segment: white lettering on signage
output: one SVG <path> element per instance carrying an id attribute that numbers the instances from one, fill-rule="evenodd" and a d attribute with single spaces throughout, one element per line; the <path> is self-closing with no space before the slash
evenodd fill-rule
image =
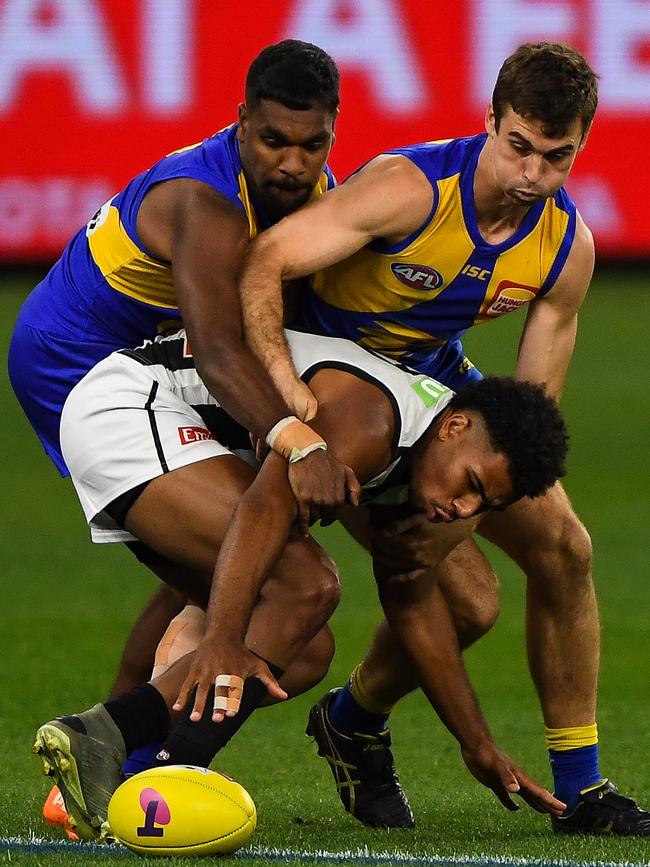
<path id="1" fill-rule="evenodd" d="M 192 9 L 193 3 L 188 0 L 145 0 L 141 15 L 143 39 L 142 70 L 142 81 L 147 102 L 152 111 L 162 114 L 186 109 L 191 102 L 193 87 L 191 76 L 193 36 L 191 25 L 194 17 Z"/>
<path id="2" fill-rule="evenodd" d="M 498 71 L 503 61 L 521 42 L 543 40 L 557 41 L 584 46 L 590 61 L 601 77 L 599 89 L 599 105 L 601 109 L 647 111 L 650 106 L 650 65 L 638 49 L 650 40 L 650 3 L 637 0 L 590 0 L 585 4 L 579 4 L 573 0 L 476 0 L 472 35 L 473 78 L 472 97 L 478 106 L 485 105 L 490 99 Z"/>
<path id="3" fill-rule="evenodd" d="M 527 0 L 477 0 L 473 24 L 474 30 L 470 43 L 473 47 L 474 94 L 477 104 L 484 105 L 490 100 L 498 71 L 505 58 L 522 42 L 543 40 L 556 41 L 572 41 L 577 16 L 571 2 L 543 2 Z"/>
<path id="4" fill-rule="evenodd" d="M 0 246 L 6 248 L 23 246 L 46 236 L 48 241 L 63 245 L 75 231 L 85 224 L 97 209 L 98 203 L 106 200 L 112 193 L 105 180 L 96 178 L 84 179 L 53 177 L 36 180 L 13 176 L 0 179 Z"/>
<path id="5" fill-rule="evenodd" d="M 599 92 L 600 104 L 623 109 L 647 110 L 650 106 L 650 65 L 637 53 L 640 46 L 647 45 L 650 40 L 650 3 L 637 0 L 595 0 L 593 13 L 594 39 L 593 64 L 601 76 Z"/>
<path id="6" fill-rule="evenodd" d="M 340 0 L 297 0 L 285 28 L 285 36 L 303 39 L 318 44 L 331 54 L 341 68 L 362 70 L 368 76 L 377 104 L 388 112 L 407 113 L 421 108 L 426 100 L 429 108 L 432 102 L 419 68 L 414 39 L 409 40 L 403 15 L 398 0 L 347 0 L 345 5 L 346 15 L 344 21 L 336 15 L 341 5 Z"/>
<path id="7" fill-rule="evenodd" d="M 19 86 L 24 76 L 36 70 L 64 70 L 74 82 L 76 96 L 88 112 L 103 112 L 116 111 L 122 107 L 126 98 L 126 87 L 98 4 L 89 0 L 50 0 L 47 7 L 49 19 L 45 22 L 39 19 L 43 4 L 38 0 L 6 0 L 0 9 L 0 111 L 10 106 L 18 96 Z"/>
<path id="8" fill-rule="evenodd" d="M 111 37 L 111 32 L 98 0 L 48 0 L 46 7 L 41 0 L 5 0 L 0 6 L 0 112 L 11 108 L 20 98 L 20 85 L 30 74 L 54 71 L 70 77 L 79 106 L 88 113 L 115 113 L 137 103 L 152 113 L 166 115 L 188 109 L 193 95 L 192 68 L 194 3 L 189 0 L 141 0 L 139 14 L 140 52 L 140 81 L 129 89 L 126 70 L 122 68 Z M 47 12 L 47 20 L 42 19 L 44 7 Z"/>

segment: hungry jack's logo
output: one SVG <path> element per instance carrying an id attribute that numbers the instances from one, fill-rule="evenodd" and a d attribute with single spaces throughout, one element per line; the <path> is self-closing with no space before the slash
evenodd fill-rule
<path id="1" fill-rule="evenodd" d="M 514 311 L 522 306 L 536 297 L 537 290 L 533 287 L 506 280 L 502 280 L 498 286 L 495 296 L 485 312 L 487 316 L 497 316 Z"/>

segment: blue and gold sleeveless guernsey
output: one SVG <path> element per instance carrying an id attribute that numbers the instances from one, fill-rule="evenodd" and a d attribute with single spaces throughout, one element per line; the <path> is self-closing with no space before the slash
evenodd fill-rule
<path id="1" fill-rule="evenodd" d="M 516 309 L 550 290 L 564 265 L 574 240 L 577 208 L 562 188 L 553 197 L 532 206 L 517 231 L 504 242 L 493 245 L 486 243 L 478 229 L 472 189 L 478 158 L 487 136 L 481 136 L 421 144 L 389 151 L 407 157 L 425 174 L 434 191 L 434 203 L 429 217 L 417 231 L 395 246 L 375 241 L 347 259 L 315 275 L 304 303 L 301 326 L 318 333 L 346 337 L 387 358 L 438 379 L 455 390 L 481 375 L 464 356 L 460 339 L 467 329 Z"/>
<path id="2" fill-rule="evenodd" d="M 171 153 L 132 180 L 122 191 L 101 207 L 87 225 L 74 236 L 55 265 L 27 299 L 19 315 L 10 346 L 9 371 L 13 387 L 45 450 L 63 475 L 68 475 L 59 445 L 60 412 L 70 391 L 91 367 L 114 350 L 135 345 L 179 323 L 180 315 L 176 300 L 170 263 L 158 260 L 148 252 L 138 236 L 136 224 L 139 207 L 148 191 L 156 184 L 176 178 L 191 178 L 208 184 L 241 209 L 247 217 L 251 239 L 270 222 L 246 185 L 237 139 L 237 123 L 197 144 Z M 311 195 L 318 196 L 335 183 L 331 171 L 326 167 Z"/>

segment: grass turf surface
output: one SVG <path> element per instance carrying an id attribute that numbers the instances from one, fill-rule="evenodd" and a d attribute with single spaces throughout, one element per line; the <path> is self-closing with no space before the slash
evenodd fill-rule
<path id="1" fill-rule="evenodd" d="M 9 389 L 3 364 L 0 410 L 3 496 L 2 534 L 4 603 L 0 615 L 0 673 L 4 694 L 1 706 L 0 864 L 124 863 L 124 853 L 73 848 L 56 851 L 8 844 L 7 838 L 60 840 L 39 818 L 46 787 L 30 749 L 35 727 L 55 714 L 79 710 L 102 698 L 109 688 L 128 627 L 154 586 L 145 569 L 119 546 L 92 546 L 70 484 L 61 480 L 41 450 Z M 326 682 L 307 696 L 257 714 L 219 759 L 218 766 L 246 785 L 257 803 L 260 825 L 251 843 L 262 851 L 249 859 L 244 850 L 237 855 L 236 864 L 272 862 L 271 848 L 305 854 L 304 863 L 313 863 L 314 852 L 365 852 L 366 862 L 382 852 L 412 856 L 511 858 L 547 861 L 650 863 L 649 841 L 552 836 L 545 818 L 526 808 L 513 816 L 467 774 L 456 746 L 421 696 L 412 696 L 395 712 L 392 724 L 398 768 L 419 822 L 414 832 L 381 833 L 364 828 L 340 810 L 328 768 L 302 734 L 309 704 L 328 687 L 341 683 L 362 653 L 379 612 L 366 556 L 336 527 L 316 532 L 339 562 L 345 594 L 333 621 L 338 650 Z M 648 539 L 649 489 L 647 367 L 645 344 L 650 295 L 640 273 L 603 271 L 595 280 L 581 318 L 578 345 L 562 402 L 573 438 L 566 487 L 595 541 L 595 573 L 604 630 L 599 719 L 602 770 L 645 806 L 650 806 L 650 724 Z M 523 577 L 497 550 L 488 553 L 502 581 L 502 614 L 494 630 L 466 655 L 468 668 L 497 741 L 531 773 L 550 786 L 541 718 L 524 657 Z M 470 356 L 486 372 L 510 372 L 522 319 L 515 314 L 470 335 L 466 343 Z M 0 298 L 0 351 L 5 355 L 12 321 L 33 277 L 4 275 Z"/>

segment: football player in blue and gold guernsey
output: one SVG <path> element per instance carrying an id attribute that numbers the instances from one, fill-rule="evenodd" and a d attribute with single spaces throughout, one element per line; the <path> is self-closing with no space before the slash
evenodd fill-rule
<path id="1" fill-rule="evenodd" d="M 13 387 L 45 450 L 63 475 L 68 475 L 60 449 L 59 430 L 62 407 L 71 389 L 97 362 L 115 350 L 141 343 L 182 319 L 203 381 L 223 406 L 248 429 L 263 437 L 291 413 L 263 368 L 243 343 L 235 278 L 249 238 L 333 185 L 333 177 L 326 163 L 333 141 L 339 98 L 339 73 L 331 57 L 315 45 L 288 39 L 263 50 L 250 66 L 246 81 L 246 102 L 239 106 L 239 121 L 197 144 L 173 152 L 136 177 L 102 207 L 71 240 L 57 263 L 27 299 L 16 322 L 9 353 L 9 372 Z M 345 499 L 347 474 L 307 425 L 296 419 L 288 433 L 296 450 L 290 471 L 294 492 L 305 514 Z M 114 692 L 148 676 L 158 639 L 183 601 L 162 588 L 133 632 Z M 136 555 L 158 574 L 174 581 L 173 569 L 143 546 L 133 546 Z M 179 497 L 191 497 L 192 490 L 179 490 Z"/>
<path id="2" fill-rule="evenodd" d="M 376 157 L 336 189 L 264 234 L 250 248 L 241 287 L 246 339 L 291 403 L 295 378 L 282 334 L 281 281 L 315 273 L 304 304 L 303 326 L 309 330 L 351 338 L 371 350 L 458 389 L 481 375 L 464 356 L 461 339 L 467 329 L 528 304 L 529 310 L 519 347 L 517 377 L 542 383 L 549 395 L 559 399 L 574 345 L 578 312 L 593 274 L 594 240 L 563 185 L 586 141 L 597 105 L 597 77 L 585 59 L 571 47 L 552 42 L 521 45 L 501 66 L 482 135 L 399 148 Z M 620 793 L 599 771 L 596 702 L 599 649 L 599 622 L 591 571 L 591 543 L 559 483 L 537 501 L 524 500 L 501 513 L 484 516 L 477 530 L 507 552 L 527 575 L 527 643 L 530 667 L 541 703 L 556 795 L 569 806 L 565 815 L 552 821 L 556 831 L 650 836 L 650 815 Z M 368 825 L 411 825 L 411 812 L 392 769 L 385 723 L 395 702 L 418 685 L 418 672 L 385 621 L 377 632 L 371 649 L 344 688 L 330 692 L 312 710 L 309 727 L 332 768 L 344 807 Z M 496 581 L 490 569 L 459 558 L 438 566 L 439 588 L 455 611 L 480 587 L 487 601 L 475 624 L 457 623 L 459 642 L 465 646 L 488 629 L 498 614 Z M 376 740 L 372 761 L 367 747 L 372 736 Z M 375 754 L 387 753 L 383 765 Z"/>

